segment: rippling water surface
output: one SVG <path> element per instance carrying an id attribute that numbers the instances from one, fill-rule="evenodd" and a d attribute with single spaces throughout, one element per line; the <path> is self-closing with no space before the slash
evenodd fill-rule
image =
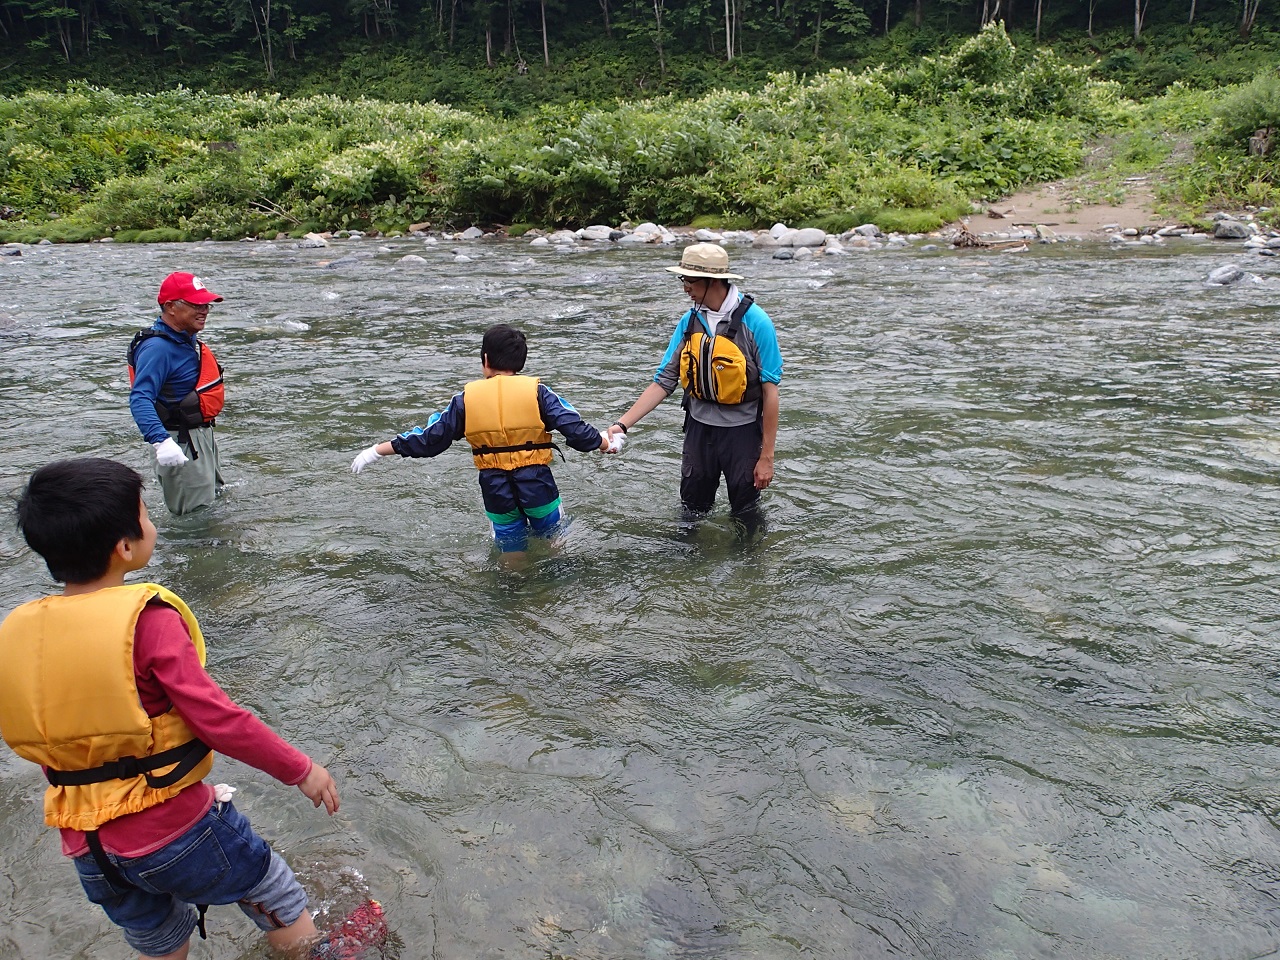
<path id="1" fill-rule="evenodd" d="M 260 831 L 317 881 L 356 866 L 386 907 L 400 958 L 479 958 L 1151 958 L 1275 956 L 1280 947 L 1280 700 L 1276 667 L 1280 512 L 1280 273 L 1270 260 L 1240 258 L 1259 278 L 1221 289 L 1203 277 L 1242 252 L 1224 245 L 1119 251 L 1053 245 L 1018 254 L 890 251 L 797 264 L 734 248 L 744 285 L 775 318 L 786 359 L 777 481 L 766 497 L 770 529 L 762 543 L 744 547 L 722 509 L 691 534 L 676 524 L 680 410 L 671 400 L 633 431 L 623 457 L 572 454 L 554 468 L 574 523 L 557 551 L 537 550 L 526 574 L 502 572 L 490 545 L 470 456 L 459 447 L 432 461 L 382 460 L 357 478 L 347 468 L 357 450 L 423 421 L 479 370 L 479 335 L 492 322 L 515 322 L 530 335 L 529 369 L 600 425 L 615 419 L 645 384 L 683 304 L 670 250 L 541 252 L 519 242 L 469 246 L 470 264 L 413 240 L 361 241 L 317 251 L 266 243 L 35 248 L 0 262 L 0 481 L 7 492 L 49 459 L 105 454 L 145 470 L 146 452 L 128 415 L 123 355 L 133 329 L 150 322 L 157 283 L 171 269 L 193 269 L 228 299 L 212 311 L 207 337 L 228 369 L 228 409 L 218 428 L 230 488 L 206 514 L 175 520 L 147 489 L 161 541 L 150 573 L 190 601 L 211 640 L 210 670 L 229 692 L 334 771 L 344 807 L 328 821 L 297 792 L 229 760 L 215 766 Z M 40 772 L 6 752 L 0 760 L 0 953 L 7 957 L 128 958 L 123 942 L 84 899 L 39 815 Z M 0 525 L 0 605 L 7 609 L 51 586 L 7 521 Z M 194 957 L 260 956 L 249 922 L 224 907 Z M 330 268 L 321 263 L 354 250 L 368 258 Z"/>

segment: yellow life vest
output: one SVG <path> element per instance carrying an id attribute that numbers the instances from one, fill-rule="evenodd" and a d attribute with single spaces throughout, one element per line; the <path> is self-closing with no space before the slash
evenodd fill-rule
<path id="1" fill-rule="evenodd" d="M 550 435 L 543 422 L 537 396 L 538 379 L 519 375 L 499 375 L 467 383 L 464 388 L 465 437 L 472 447 L 475 465 L 479 469 L 498 469 L 511 470 L 526 466 L 551 463 L 553 446 Z"/>
<path id="2" fill-rule="evenodd" d="M 174 710 L 149 718 L 141 705 L 134 670 L 134 633 L 140 613 L 153 597 L 175 608 L 186 622 L 201 663 L 205 662 L 205 645 L 198 623 L 184 602 L 164 587 L 149 583 L 108 588 L 73 596 L 50 596 L 18 606 L 0 625 L 0 735 L 20 757 L 45 766 L 50 785 L 44 796 L 45 822 L 51 826 L 91 832 L 112 819 L 156 806 L 209 774 L 213 756 Z"/>
<path id="3" fill-rule="evenodd" d="M 762 394 L 759 365 L 753 354 L 742 349 L 740 342 L 746 342 L 743 332 L 743 318 L 754 301 L 749 295 L 744 295 L 732 313 L 724 335 L 709 335 L 698 329 L 700 313 L 694 310 L 690 315 L 679 361 L 680 384 L 688 394 L 702 400 L 726 405 L 759 402 Z"/>

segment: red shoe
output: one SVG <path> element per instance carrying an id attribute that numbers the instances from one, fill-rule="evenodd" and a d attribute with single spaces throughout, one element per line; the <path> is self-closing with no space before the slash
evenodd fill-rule
<path id="1" fill-rule="evenodd" d="M 388 930 L 380 903 L 375 900 L 366 900 L 360 904 L 340 923 L 325 935 L 321 941 L 313 946 L 310 956 L 314 960 L 357 960 L 365 955 L 365 951 L 372 949 L 381 950 L 388 938 Z"/>

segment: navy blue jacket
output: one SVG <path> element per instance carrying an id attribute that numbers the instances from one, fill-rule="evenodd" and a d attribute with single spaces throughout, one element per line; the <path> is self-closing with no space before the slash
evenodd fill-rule
<path id="1" fill-rule="evenodd" d="M 446 450 L 452 443 L 465 437 L 465 414 L 463 393 L 454 394 L 445 410 L 432 414 L 425 426 L 419 426 L 397 436 L 391 441 L 394 451 L 404 457 L 434 457 Z M 574 407 L 544 384 L 539 383 L 537 390 L 538 403 L 543 422 L 548 431 L 557 431 L 564 435 L 569 446 L 584 453 L 601 448 L 602 434 L 583 419 Z"/>

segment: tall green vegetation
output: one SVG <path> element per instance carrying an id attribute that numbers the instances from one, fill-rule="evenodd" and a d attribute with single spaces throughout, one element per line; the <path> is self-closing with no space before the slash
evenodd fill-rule
<path id="1" fill-rule="evenodd" d="M 704 216 L 737 223 L 815 222 L 833 229 L 872 219 L 887 229 L 933 227 L 965 211 L 972 197 L 995 197 L 1022 183 L 1065 175 L 1077 167 L 1086 137 L 1122 123 L 1130 110 L 1111 84 L 1094 81 L 1047 50 L 1020 53 L 997 24 L 945 55 L 922 58 L 906 67 L 831 71 L 810 79 L 780 73 L 757 93 L 717 90 L 697 99 L 552 105 L 518 119 L 487 117 L 438 105 L 196 92 L 185 89 L 127 96 L 78 84 L 59 94 L 30 93 L 0 101 L 0 188 L 25 221 L 5 229 L 36 228 L 60 237 L 167 229 L 186 237 L 226 238 L 310 228 L 399 227 L 416 221 L 568 224 L 646 219 L 680 223 Z"/>

